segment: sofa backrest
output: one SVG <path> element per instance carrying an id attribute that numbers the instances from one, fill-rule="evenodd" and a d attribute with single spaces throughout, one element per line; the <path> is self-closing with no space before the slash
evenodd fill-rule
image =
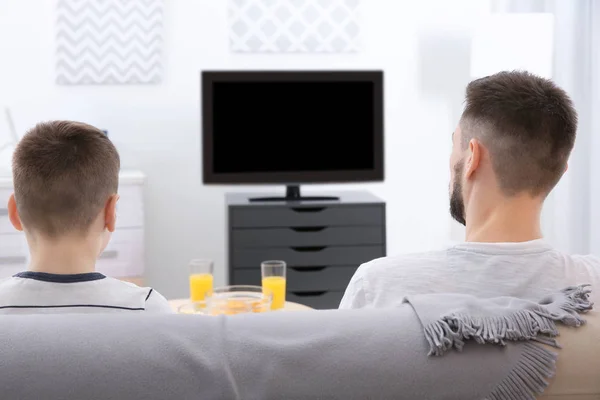
<path id="1" fill-rule="evenodd" d="M 520 346 L 512 344 L 503 349 L 490 345 L 467 344 L 462 353 L 451 352 L 443 357 L 427 357 L 428 345 L 424 340 L 421 325 L 409 306 L 397 309 L 317 311 L 224 317 L 184 315 L 70 315 L 0 316 L 0 397 L 8 399 L 104 399 L 109 398 L 135 400 L 174 399 L 370 399 L 417 399 L 434 398 L 432 388 L 445 388 L 445 399 L 481 399 L 491 392 L 495 384 L 488 376 L 504 377 L 507 372 L 499 369 L 505 356 Z M 557 378 L 552 387 L 558 396 L 549 399 L 581 399 L 570 396 L 577 391 L 598 396 L 597 362 L 598 346 L 598 324 L 590 325 L 586 331 L 565 333 L 561 341 L 565 346 L 559 365 L 567 379 Z M 475 353 L 478 363 L 461 364 L 464 355 Z M 596 369 L 577 372 L 581 366 Z M 577 354 L 577 358 L 568 358 L 566 354 Z"/>
<path id="2" fill-rule="evenodd" d="M 556 365 L 556 374 L 539 400 L 600 400 L 600 311 L 592 311 L 584 315 L 587 323 L 578 329 L 559 327 L 560 335 L 557 340 L 563 349 L 550 349 L 559 355 Z"/>

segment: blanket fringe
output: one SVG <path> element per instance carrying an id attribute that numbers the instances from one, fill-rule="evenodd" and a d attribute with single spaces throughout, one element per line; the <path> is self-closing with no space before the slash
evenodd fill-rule
<path id="1" fill-rule="evenodd" d="M 474 317 L 463 314 L 452 314 L 441 318 L 425 327 L 425 335 L 430 347 L 429 356 L 440 356 L 452 348 L 462 350 L 466 341 L 471 339 L 480 344 L 488 343 L 493 344 L 506 345 L 506 341 L 532 340 L 558 347 L 560 347 L 554 338 L 559 334 L 556 325 L 558 321 L 568 326 L 580 326 L 586 322 L 578 313 L 590 310 L 594 304 L 588 300 L 591 290 L 588 285 L 579 285 L 562 290 L 565 299 L 554 303 L 538 304 L 530 309 L 519 310 L 509 315 L 492 317 Z"/>
<path id="2" fill-rule="evenodd" d="M 557 358 L 556 354 L 546 349 L 529 342 L 524 343 L 524 351 L 517 365 L 506 378 L 495 387 L 485 400 L 504 400 L 508 399 L 519 400 L 535 400 L 537 395 L 543 392 L 546 388 L 548 384 L 547 380 L 553 376 L 555 369 L 555 365 Z"/>

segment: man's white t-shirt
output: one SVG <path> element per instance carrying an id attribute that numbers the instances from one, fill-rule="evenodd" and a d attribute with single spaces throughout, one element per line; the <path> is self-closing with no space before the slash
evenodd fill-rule
<path id="1" fill-rule="evenodd" d="M 27 271 L 16 274 L 12 277 L 0 280 L 0 314 L 41 314 L 74 313 L 144 312 L 169 313 L 173 312 L 166 299 L 160 293 L 150 288 L 140 286 L 108 277 L 98 272 L 66 275 Z"/>
<path id="2" fill-rule="evenodd" d="M 552 292 L 572 285 L 585 284 L 592 284 L 592 300 L 600 301 L 600 259 L 593 256 L 571 256 L 558 251 L 542 240 L 518 243 L 465 243 L 440 251 L 380 258 L 360 266 L 351 280 L 339 308 L 392 307 L 401 304 L 405 296 L 409 295 L 435 293 L 454 293 L 469 294 L 485 298 L 501 296 L 512 296 L 535 300 L 539 300 Z"/>

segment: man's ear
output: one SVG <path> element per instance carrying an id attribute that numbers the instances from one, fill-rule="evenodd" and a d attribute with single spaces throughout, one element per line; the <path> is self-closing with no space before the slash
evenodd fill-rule
<path id="1" fill-rule="evenodd" d="M 483 149 L 481 143 L 476 139 L 471 139 L 469 142 L 469 146 L 468 148 L 469 154 L 466 161 L 465 170 L 465 177 L 468 178 L 476 171 L 479 166 L 481 159 Z"/>
<path id="2" fill-rule="evenodd" d="M 15 229 L 19 231 L 23 231 L 23 227 L 18 213 L 17 206 L 15 198 L 14 193 L 10 195 L 8 202 L 8 216 L 10 220 L 11 223 Z"/>
<path id="3" fill-rule="evenodd" d="M 116 211 L 117 204 L 120 196 L 117 194 L 113 194 L 107 201 L 105 207 L 105 225 L 106 229 L 110 232 L 114 232 L 117 218 Z"/>

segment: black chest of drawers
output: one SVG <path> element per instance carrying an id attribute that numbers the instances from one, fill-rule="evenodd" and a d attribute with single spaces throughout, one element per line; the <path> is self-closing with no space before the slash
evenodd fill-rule
<path id="1" fill-rule="evenodd" d="M 386 252 L 385 225 L 385 202 L 367 192 L 345 192 L 334 194 L 340 197 L 339 201 L 250 202 L 249 199 L 263 195 L 235 193 L 227 194 L 229 284 L 234 285 L 261 285 L 260 263 L 266 260 L 284 260 L 287 264 L 287 299 L 319 309 L 337 308 L 350 279 L 360 264 L 384 256 Z"/>

